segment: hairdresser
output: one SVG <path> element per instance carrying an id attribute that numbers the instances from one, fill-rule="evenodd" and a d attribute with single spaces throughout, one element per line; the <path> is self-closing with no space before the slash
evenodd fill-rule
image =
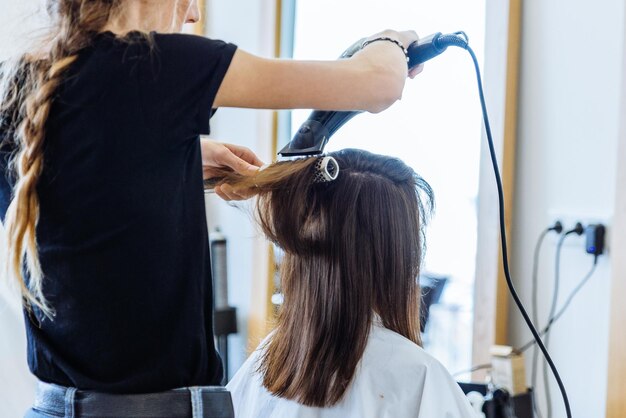
<path id="1" fill-rule="evenodd" d="M 137 416 L 148 417 L 232 417 L 230 394 L 218 386 L 223 378 L 221 361 L 215 349 L 212 328 L 212 286 L 202 177 L 210 177 L 213 170 L 225 167 L 246 175 L 254 175 L 262 163 L 250 149 L 200 139 L 200 134 L 208 134 L 212 108 L 227 107 L 278 109 L 284 108 L 351 109 L 380 112 L 400 98 L 407 76 L 414 77 L 421 67 L 408 74 L 404 48 L 417 39 L 415 32 L 385 31 L 369 38 L 375 40 L 349 59 L 328 62 L 263 59 L 244 52 L 232 44 L 178 33 L 184 24 L 200 19 L 196 0 L 46 0 L 51 22 L 49 35 L 2 68 L 0 112 L 0 215 L 8 237 L 8 273 L 22 291 L 28 347 L 28 365 L 39 381 L 36 399 L 27 417 Z M 244 198 L 225 185 L 215 190 L 226 200 Z"/>

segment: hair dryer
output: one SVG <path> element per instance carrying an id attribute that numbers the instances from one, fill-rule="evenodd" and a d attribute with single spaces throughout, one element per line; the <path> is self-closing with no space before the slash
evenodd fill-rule
<path id="1" fill-rule="evenodd" d="M 322 154 L 330 137 L 347 122 L 362 111 L 321 111 L 315 110 L 302 125 L 289 144 L 282 149 L 278 154 L 285 157 L 312 156 Z M 411 69 L 442 53 L 450 46 L 456 46 L 466 49 L 468 45 L 468 36 L 463 32 L 444 35 L 436 33 L 415 42 L 407 48 L 409 57 L 408 67 Z M 365 39 L 361 39 L 344 51 L 339 58 L 349 58 L 359 51 Z"/>

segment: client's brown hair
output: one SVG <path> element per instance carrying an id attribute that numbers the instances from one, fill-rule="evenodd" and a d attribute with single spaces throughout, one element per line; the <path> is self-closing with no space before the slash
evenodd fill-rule
<path id="1" fill-rule="evenodd" d="M 423 226 L 426 215 L 432 208 L 432 191 L 428 184 L 399 159 L 354 149 L 347 149 L 328 154 L 336 159 L 340 168 L 338 179 L 328 183 L 312 183 L 317 158 L 275 163 L 253 177 L 244 178 L 233 174 L 228 175 L 225 182 L 241 188 L 249 188 L 258 192 L 257 215 L 264 233 L 286 252 L 280 270 L 284 300 L 273 336 L 267 343 L 259 364 L 264 386 L 275 395 L 294 400 L 305 405 L 321 407 L 332 406 L 341 400 L 352 379 L 365 349 L 374 313 L 379 315 L 385 327 L 402 335 L 417 344 L 421 344 L 419 331 L 420 293 L 417 279 L 423 252 Z"/>

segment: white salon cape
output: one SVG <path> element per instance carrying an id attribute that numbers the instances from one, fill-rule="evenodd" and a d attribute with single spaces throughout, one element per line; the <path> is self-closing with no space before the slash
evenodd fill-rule
<path id="1" fill-rule="evenodd" d="M 476 416 L 463 392 L 448 372 L 440 363 L 411 341 L 379 324 L 372 327 L 364 354 L 356 370 L 354 379 L 341 401 L 332 407 L 322 408 L 304 406 L 294 401 L 274 396 L 265 389 L 262 383 L 262 376 L 256 372 L 260 352 L 258 348 L 247 360 L 227 386 L 232 395 L 236 418 L 457 418 L 475 418 Z"/>

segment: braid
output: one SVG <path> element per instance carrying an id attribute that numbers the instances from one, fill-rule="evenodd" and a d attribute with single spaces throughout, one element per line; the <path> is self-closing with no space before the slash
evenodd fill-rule
<path id="1" fill-rule="evenodd" d="M 13 197 L 6 214 L 5 225 L 7 233 L 9 254 L 7 266 L 18 282 L 25 306 L 30 309 L 34 305 L 38 307 L 48 316 L 52 316 L 53 312 L 44 295 L 42 286 L 43 274 L 37 249 L 36 228 L 39 218 L 39 199 L 36 188 L 43 169 L 43 147 L 46 134 L 45 128 L 57 90 L 67 70 L 78 57 L 78 53 L 90 43 L 94 34 L 100 31 L 107 23 L 114 7 L 119 0 L 59 0 L 50 2 L 48 10 L 55 10 L 57 22 L 56 32 L 45 58 L 36 60 L 26 55 L 21 62 L 22 70 L 25 74 L 25 92 L 22 97 L 18 97 L 20 123 L 15 133 L 17 140 L 18 150 L 11 162 L 12 171 L 16 171 L 17 178 L 13 193 Z M 22 271 L 24 260 L 30 274 L 28 285 Z"/>

